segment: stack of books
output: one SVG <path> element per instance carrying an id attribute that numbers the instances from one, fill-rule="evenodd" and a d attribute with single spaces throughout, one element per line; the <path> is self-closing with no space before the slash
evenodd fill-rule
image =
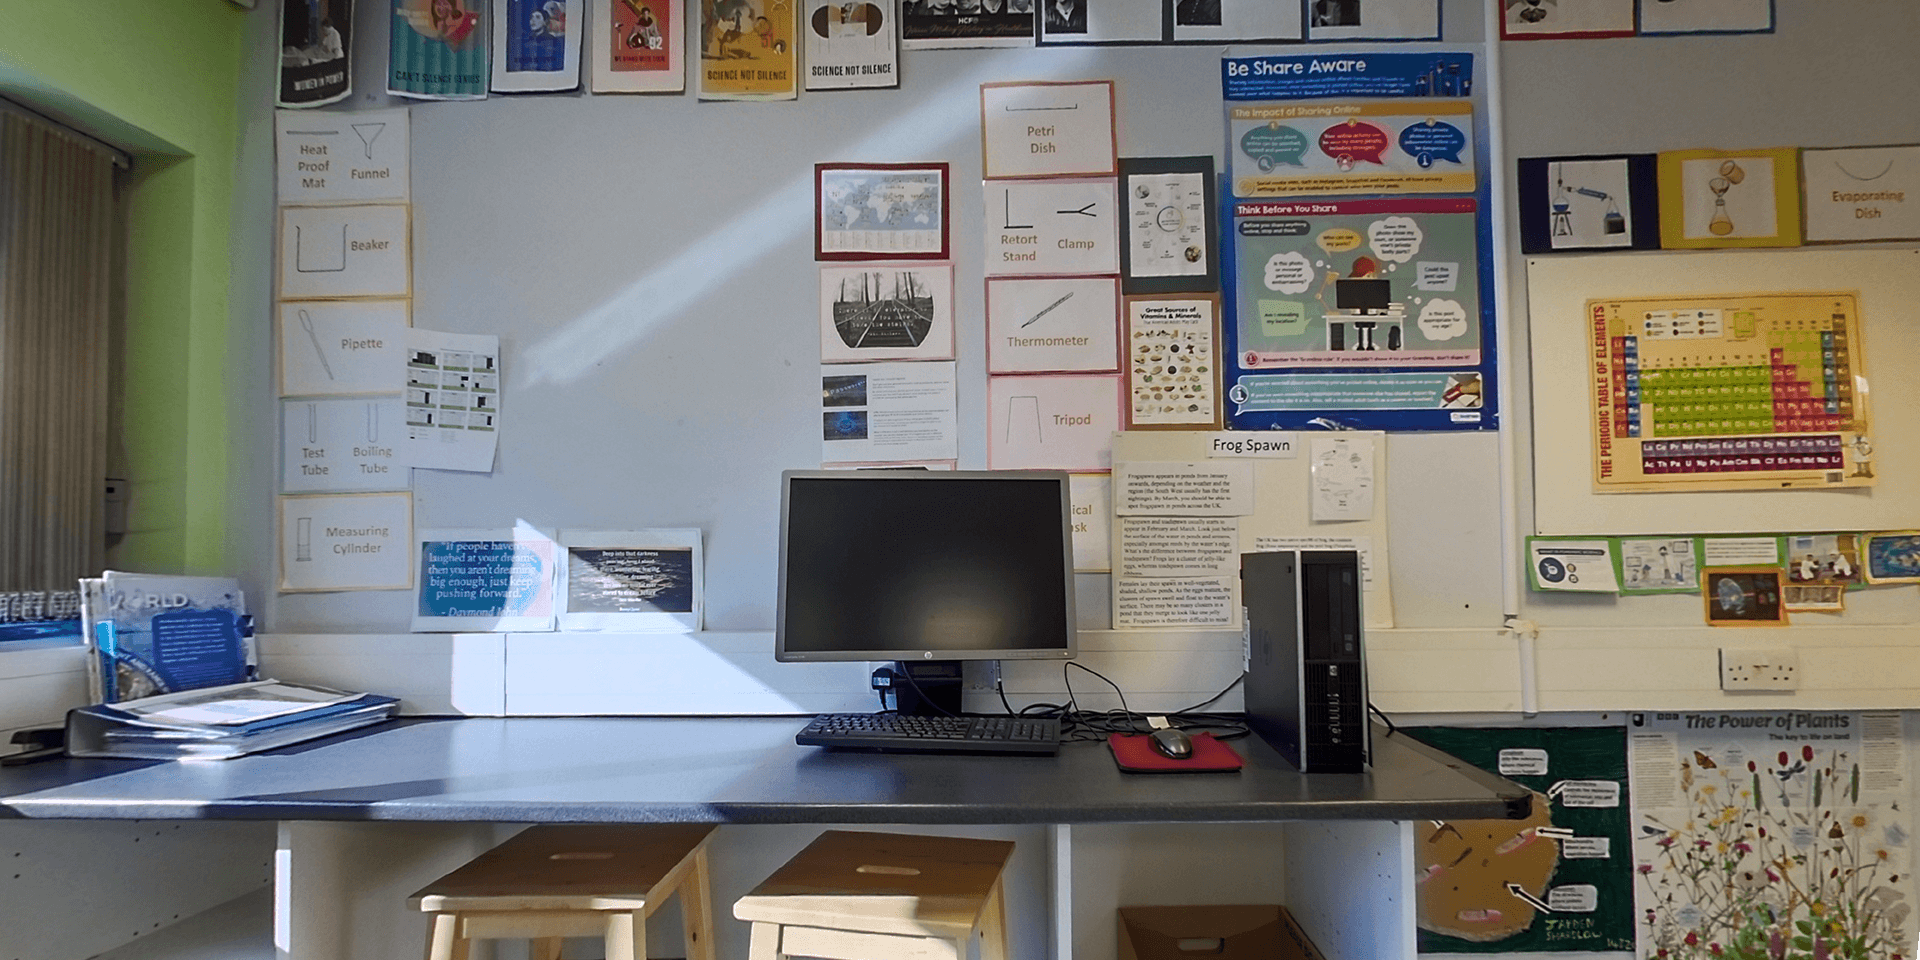
<path id="1" fill-rule="evenodd" d="M 390 719 L 398 709 L 398 701 L 391 697 L 350 693 L 304 684 L 262 680 L 159 695 L 109 704 L 97 704 L 72 710 L 67 717 L 66 750 L 69 756 L 168 760 L 175 759 L 227 759 L 351 730 Z"/>
<path id="2" fill-rule="evenodd" d="M 66 753 L 71 756 L 152 759 L 226 759 L 298 743 L 390 719 L 399 707 L 394 698 L 260 678 L 251 622 L 240 585 L 234 578 L 155 575 L 107 571 L 102 576 L 79 581 L 80 632 L 86 645 L 93 705 L 70 710 L 65 726 Z"/>

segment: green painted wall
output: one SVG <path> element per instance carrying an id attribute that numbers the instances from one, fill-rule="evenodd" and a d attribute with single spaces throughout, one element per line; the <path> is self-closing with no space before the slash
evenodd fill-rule
<path id="1" fill-rule="evenodd" d="M 130 489 L 129 530 L 114 560 L 122 568 L 155 572 L 230 572 L 228 525 L 235 522 L 229 469 L 234 443 L 228 358 L 230 277 L 229 243 L 238 134 L 238 87 L 247 13 L 222 0 L 0 0 L 0 92 L 127 148 L 137 156 L 129 196 L 125 434 Z"/>

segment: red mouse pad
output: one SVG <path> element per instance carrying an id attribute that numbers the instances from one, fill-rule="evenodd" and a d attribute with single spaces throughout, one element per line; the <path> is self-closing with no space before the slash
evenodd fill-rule
<path id="1" fill-rule="evenodd" d="M 1166 773 L 1238 771 L 1245 761 L 1232 748 L 1209 733 L 1200 733 L 1192 736 L 1193 754 L 1186 759 L 1173 759 L 1162 755 L 1153 748 L 1150 736 L 1113 733 L 1108 736 L 1108 745 L 1120 769 L 1127 772 L 1140 773 Z"/>

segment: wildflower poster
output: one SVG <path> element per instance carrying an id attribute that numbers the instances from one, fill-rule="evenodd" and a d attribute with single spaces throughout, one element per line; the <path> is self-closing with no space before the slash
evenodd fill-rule
<path id="1" fill-rule="evenodd" d="M 1634 930 L 1630 829 L 1626 792 L 1628 771 L 1625 730 L 1618 726 L 1575 728 L 1412 728 L 1408 734 L 1485 770 L 1500 774 L 1533 791 L 1533 811 L 1526 820 L 1421 821 L 1415 824 L 1416 890 L 1419 953 L 1552 953 L 1632 950 Z"/>
<path id="2" fill-rule="evenodd" d="M 1635 713 L 1629 731 L 1640 957 L 1678 960 L 1697 958 L 1863 958 L 1911 960 L 1915 940 L 1910 817 L 1900 804 L 1908 795 L 1902 719 L 1898 712 L 1801 712 Z"/>

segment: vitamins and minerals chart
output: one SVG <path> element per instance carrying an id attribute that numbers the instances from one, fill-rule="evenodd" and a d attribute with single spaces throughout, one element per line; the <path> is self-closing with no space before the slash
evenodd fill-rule
<path id="1" fill-rule="evenodd" d="M 1594 476 L 1596 492 L 1870 486 L 1874 482 L 1858 299 L 1852 292 L 1599 300 L 1587 301 L 1592 361 Z"/>

